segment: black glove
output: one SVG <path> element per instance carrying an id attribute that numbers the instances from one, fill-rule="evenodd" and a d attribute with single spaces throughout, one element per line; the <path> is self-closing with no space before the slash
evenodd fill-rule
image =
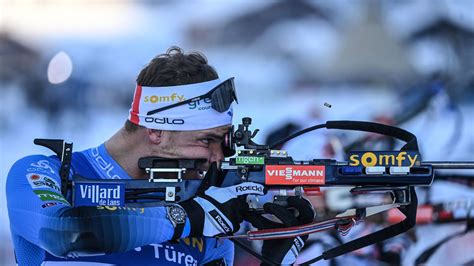
<path id="1" fill-rule="evenodd" d="M 284 207 L 280 205 L 272 203 L 265 203 L 263 207 L 266 213 L 275 215 L 282 223 L 274 222 L 260 215 L 246 216 L 246 219 L 255 227 L 259 229 L 264 229 L 283 228 L 293 226 L 301 225 L 313 222 L 315 213 L 311 203 L 305 199 L 294 196 L 288 198 L 288 206 Z M 286 239 L 264 240 L 262 248 L 262 256 L 277 265 L 286 264 L 293 264 L 307 239 L 308 236 L 295 237 L 297 238 Z M 298 212 L 297 216 L 290 210 L 287 208 L 295 208 Z M 267 265 L 269 264 L 263 263 L 261 265 Z"/>
<path id="2" fill-rule="evenodd" d="M 245 214 L 248 213 L 249 207 L 246 201 L 246 195 L 264 195 L 264 189 L 263 185 L 251 182 L 247 182 L 232 186 L 223 188 L 213 186 L 207 187 L 215 182 L 208 181 L 214 179 L 218 173 L 217 164 L 212 164 L 203 181 L 203 185 L 199 189 L 197 195 L 193 198 L 183 202 L 179 203 L 185 210 L 191 225 L 191 231 L 189 236 L 196 237 L 212 237 L 220 235 L 229 235 L 239 230 L 240 224 L 243 220 Z"/>

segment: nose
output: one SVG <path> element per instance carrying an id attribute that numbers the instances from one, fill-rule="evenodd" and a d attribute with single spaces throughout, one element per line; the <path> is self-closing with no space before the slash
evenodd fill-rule
<path id="1" fill-rule="evenodd" d="M 210 163 L 217 162 L 217 164 L 219 167 L 220 169 L 220 163 L 225 159 L 222 147 L 223 146 L 219 144 L 221 143 L 214 143 L 210 145 L 211 154 L 210 152 L 209 164 Z"/>

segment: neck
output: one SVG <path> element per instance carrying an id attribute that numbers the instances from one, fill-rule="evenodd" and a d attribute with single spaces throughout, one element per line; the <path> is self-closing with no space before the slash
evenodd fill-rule
<path id="1" fill-rule="evenodd" d="M 142 179 L 146 178 L 146 174 L 144 170 L 140 169 L 138 166 L 138 162 L 139 158 L 144 157 L 149 153 L 148 149 L 149 145 L 145 145 L 144 140 L 147 140 L 146 136 L 145 131 L 141 130 L 131 133 L 127 133 L 122 127 L 118 132 L 105 142 L 105 146 L 108 152 L 115 161 L 126 171 L 128 175 L 134 179 Z"/>

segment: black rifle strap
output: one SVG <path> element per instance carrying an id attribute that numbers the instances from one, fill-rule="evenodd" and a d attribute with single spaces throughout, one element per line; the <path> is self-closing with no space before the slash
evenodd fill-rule
<path id="1" fill-rule="evenodd" d="M 432 255 L 445 243 L 454 238 L 465 234 L 465 232 L 463 231 L 449 236 L 445 238 L 444 238 L 428 249 L 426 250 L 416 259 L 415 264 L 416 265 L 425 264 Z"/>
<path id="2" fill-rule="evenodd" d="M 411 187 L 409 188 L 410 192 L 411 201 L 408 205 L 397 208 L 407 217 L 402 221 L 394 225 L 387 227 L 378 231 L 351 241 L 339 246 L 326 251 L 320 256 L 316 258 L 301 264 L 302 265 L 308 265 L 322 259 L 328 260 L 336 257 L 353 251 L 385 240 L 405 232 L 412 228 L 416 223 L 417 197 L 414 189 L 415 188 Z"/>
<path id="3" fill-rule="evenodd" d="M 339 121 L 326 121 L 326 128 L 331 129 L 353 130 L 369 132 L 381 134 L 386 136 L 390 136 L 395 138 L 406 142 L 405 147 L 404 145 L 403 150 L 414 150 L 418 151 L 418 145 L 416 136 L 410 132 L 400 128 L 383 124 L 363 121 L 348 121 L 343 120 Z"/>
<path id="4" fill-rule="evenodd" d="M 432 255 L 445 243 L 446 243 L 452 239 L 463 235 L 473 230 L 474 230 L 474 218 L 470 217 L 469 213 L 467 218 L 466 225 L 466 229 L 453 235 L 448 236 L 442 239 L 426 250 L 416 259 L 416 265 L 423 264 L 425 264 Z"/>
<path id="5" fill-rule="evenodd" d="M 278 265 L 273 262 L 269 260 L 262 255 L 261 255 L 237 239 L 231 239 L 231 241 L 243 250 L 257 258 L 262 262 L 267 264 L 270 265 Z"/>

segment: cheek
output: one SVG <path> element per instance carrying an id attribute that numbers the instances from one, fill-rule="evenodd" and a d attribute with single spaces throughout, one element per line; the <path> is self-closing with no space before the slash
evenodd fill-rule
<path id="1" fill-rule="evenodd" d="M 199 147 L 195 146 L 193 147 L 187 147 L 181 150 L 180 154 L 179 154 L 182 158 L 199 159 L 207 159 L 209 158 L 211 153 L 209 149 L 207 148 Z"/>
<path id="2" fill-rule="evenodd" d="M 218 143 L 213 143 L 210 147 L 210 153 L 211 151 L 214 156 L 223 156 L 223 154 L 222 143 L 220 142 L 216 142 Z"/>
<path id="3" fill-rule="evenodd" d="M 206 147 L 199 146 L 189 142 L 179 141 L 171 141 L 166 143 L 167 144 L 159 147 L 157 147 L 157 151 L 151 156 L 161 156 L 165 158 L 171 158 L 194 159 L 208 159 L 210 156 L 210 150 Z"/>

